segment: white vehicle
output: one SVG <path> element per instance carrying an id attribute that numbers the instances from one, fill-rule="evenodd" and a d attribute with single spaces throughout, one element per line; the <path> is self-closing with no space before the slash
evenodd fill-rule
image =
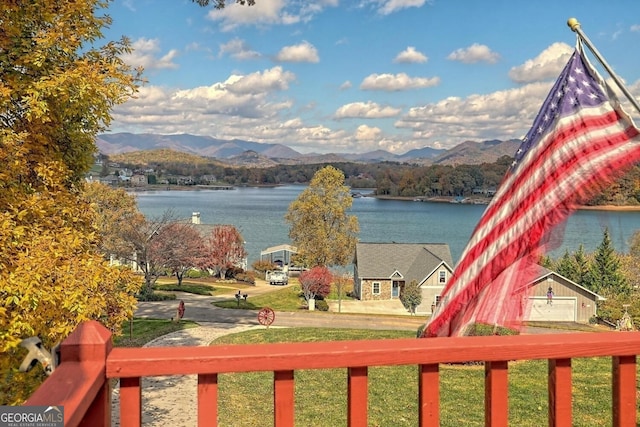
<path id="1" fill-rule="evenodd" d="M 287 285 L 288 283 L 288 276 L 286 272 L 277 270 L 275 271 L 271 271 L 267 273 L 267 280 L 269 281 L 270 285 Z"/>

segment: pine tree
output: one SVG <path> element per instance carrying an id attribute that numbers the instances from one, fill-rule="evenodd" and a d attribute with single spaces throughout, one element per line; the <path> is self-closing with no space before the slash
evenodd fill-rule
<path id="1" fill-rule="evenodd" d="M 613 247 L 608 229 L 605 228 L 602 241 L 595 252 L 593 262 L 589 271 L 589 288 L 593 291 L 605 296 L 620 295 L 627 295 L 630 291 L 630 287 L 622 274 L 620 267 L 620 261 Z"/>

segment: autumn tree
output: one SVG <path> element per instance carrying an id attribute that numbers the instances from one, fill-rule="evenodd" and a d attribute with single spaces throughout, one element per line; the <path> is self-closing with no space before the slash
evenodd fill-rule
<path id="1" fill-rule="evenodd" d="M 97 318 L 113 330 L 118 331 L 122 321 L 132 315 L 136 303 L 132 295 L 139 289 L 139 280 L 128 270 L 108 266 L 99 249 L 94 210 L 82 197 L 83 178 L 93 162 L 96 135 L 109 125 L 111 107 L 127 100 L 136 89 L 138 75 L 119 59 L 130 48 L 126 40 L 98 45 L 102 29 L 110 23 L 110 18 L 96 15 L 105 3 L 101 1 L 56 2 L 36 0 L 28 2 L 3 2 L 0 17 L 0 202 L 2 208 L 0 226 L 0 351 L 11 353 L 23 338 L 38 335 L 47 347 L 64 338 L 81 321 Z"/>
<path id="2" fill-rule="evenodd" d="M 285 216 L 285 220 L 290 224 L 289 236 L 298 250 L 298 259 L 303 261 L 308 266 L 345 266 L 353 260 L 359 227 L 357 217 L 346 214 L 352 204 L 352 198 L 348 187 L 344 185 L 344 174 L 339 170 L 331 166 L 327 166 L 315 173 L 308 187 L 291 203 Z"/>
<path id="3" fill-rule="evenodd" d="M 174 222 L 161 229 L 156 239 L 158 244 L 154 249 L 160 252 L 164 262 L 164 268 L 176 275 L 179 287 L 181 285 L 185 272 L 192 268 L 199 268 L 205 265 L 205 253 L 206 255 L 205 243 L 199 232 L 191 224 L 179 222 Z"/>
<path id="4" fill-rule="evenodd" d="M 312 301 L 315 301 L 316 297 L 319 296 L 323 298 L 330 294 L 331 287 L 331 283 L 333 276 L 327 267 L 323 266 L 317 266 L 301 273 L 299 277 L 302 292 L 305 299 L 309 305 L 310 309 L 312 309 L 313 305 Z"/>
<path id="5" fill-rule="evenodd" d="M 96 213 L 95 223 L 98 233 L 98 244 L 107 259 L 119 254 L 131 254 L 131 243 L 126 240 L 129 228 L 144 223 L 144 216 L 138 209 L 135 197 L 124 190 L 113 188 L 98 182 L 93 182 L 85 185 L 84 190 L 84 196 Z"/>
<path id="6" fill-rule="evenodd" d="M 405 284 L 404 288 L 403 288 L 399 298 L 403 305 L 411 314 L 415 314 L 416 308 L 421 304 L 422 300 L 422 292 L 416 280 L 412 280 L 409 284 Z"/>
<path id="7" fill-rule="evenodd" d="M 215 225 L 208 239 L 205 254 L 204 265 L 213 270 L 218 274 L 221 279 L 225 277 L 228 270 L 243 263 L 247 255 L 244 245 L 244 239 L 236 227 L 232 225 Z"/>

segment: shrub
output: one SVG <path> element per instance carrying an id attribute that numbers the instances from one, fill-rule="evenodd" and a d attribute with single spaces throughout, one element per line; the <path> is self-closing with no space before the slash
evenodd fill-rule
<path id="1" fill-rule="evenodd" d="M 323 299 L 316 299 L 315 302 L 315 309 L 319 311 L 329 311 L 329 306 L 327 302 Z"/>
<path id="2" fill-rule="evenodd" d="M 273 270 L 277 268 L 278 267 L 274 264 L 268 261 L 258 260 L 260 261 L 255 261 L 252 265 L 253 270 L 264 275 L 265 272 L 269 270 Z"/>
<path id="3" fill-rule="evenodd" d="M 191 269 L 187 271 L 186 276 L 188 278 L 195 279 L 200 278 L 209 277 L 209 272 L 205 270 Z"/>
<path id="4" fill-rule="evenodd" d="M 243 282 L 251 284 L 255 284 L 255 272 L 250 271 L 248 272 L 241 273 L 235 276 L 237 281 Z"/>
<path id="5" fill-rule="evenodd" d="M 175 294 L 160 293 L 152 292 L 151 293 L 137 294 L 136 297 L 138 301 L 162 301 L 173 300 L 177 299 Z"/>

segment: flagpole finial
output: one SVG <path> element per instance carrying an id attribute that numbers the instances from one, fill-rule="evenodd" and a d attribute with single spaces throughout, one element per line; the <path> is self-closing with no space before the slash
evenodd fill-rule
<path id="1" fill-rule="evenodd" d="M 567 24 L 570 28 L 571 30 L 575 32 L 577 28 L 581 27 L 579 21 L 575 18 L 569 18 L 567 22 Z"/>

